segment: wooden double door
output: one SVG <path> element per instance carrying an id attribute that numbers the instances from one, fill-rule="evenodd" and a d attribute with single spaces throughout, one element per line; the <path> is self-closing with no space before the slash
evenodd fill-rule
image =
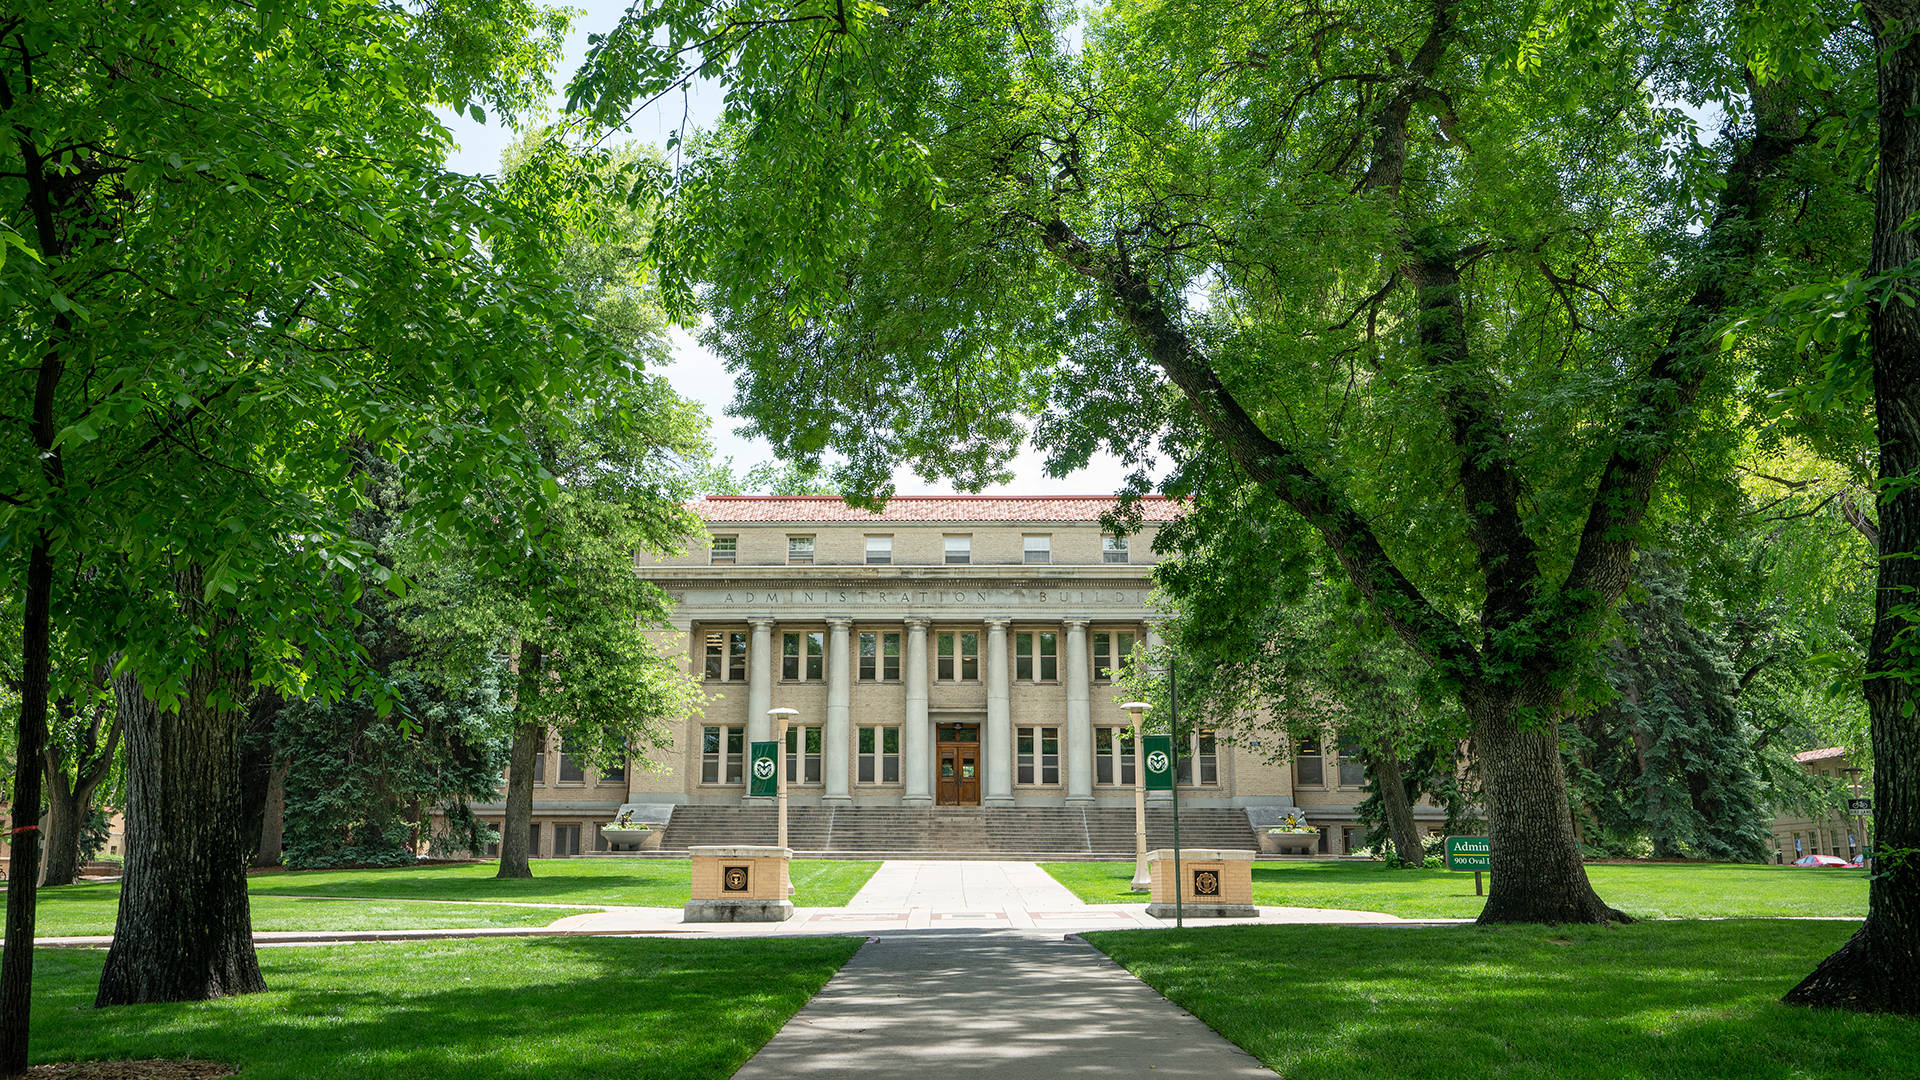
<path id="1" fill-rule="evenodd" d="M 980 727 L 976 724 L 943 724 L 936 726 L 936 802 L 940 805 L 978 805 L 980 801 Z"/>

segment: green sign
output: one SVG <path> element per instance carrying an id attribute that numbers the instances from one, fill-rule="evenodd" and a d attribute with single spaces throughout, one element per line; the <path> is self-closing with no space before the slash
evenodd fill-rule
<path id="1" fill-rule="evenodd" d="M 1450 871 L 1491 871 L 1491 845 L 1488 837 L 1449 836 L 1445 842 L 1445 868 Z"/>
<path id="2" fill-rule="evenodd" d="M 778 749 L 777 741 L 751 741 L 749 781 L 749 796 L 771 796 L 777 795 Z"/>
<path id="3" fill-rule="evenodd" d="M 1141 736 L 1143 759 L 1145 767 L 1145 789 L 1151 791 L 1173 791 L 1175 783 L 1172 736 L 1168 735 L 1149 735 Z"/>

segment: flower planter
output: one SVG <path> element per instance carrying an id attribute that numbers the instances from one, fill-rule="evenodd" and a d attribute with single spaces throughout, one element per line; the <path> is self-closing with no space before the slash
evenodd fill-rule
<path id="1" fill-rule="evenodd" d="M 601 836 L 606 839 L 611 849 L 632 848 L 640 850 L 660 850 L 664 830 L 653 828 L 626 828 L 602 827 Z"/>
<path id="2" fill-rule="evenodd" d="M 1312 854 L 1317 850 L 1318 831 L 1304 832 L 1262 832 L 1259 837 L 1260 849 L 1263 854 Z"/>

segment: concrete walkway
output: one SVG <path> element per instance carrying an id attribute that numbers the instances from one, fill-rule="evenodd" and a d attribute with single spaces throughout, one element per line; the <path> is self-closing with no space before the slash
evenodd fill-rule
<path id="1" fill-rule="evenodd" d="M 1068 1077 L 1143 1077 L 1221 1080 L 1275 1076 L 1270 1070 L 1081 941 L 1005 934 L 912 936 L 873 939 L 736 1075 L 736 1079 L 993 1076 L 1002 1080 Z"/>

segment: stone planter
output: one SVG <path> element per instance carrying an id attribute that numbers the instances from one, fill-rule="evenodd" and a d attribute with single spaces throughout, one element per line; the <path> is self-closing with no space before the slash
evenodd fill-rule
<path id="1" fill-rule="evenodd" d="M 660 850 L 664 830 L 657 828 L 624 828 L 602 827 L 601 836 L 607 840 L 609 847 L 616 850 L 626 846 L 640 850 Z"/>
<path id="2" fill-rule="evenodd" d="M 1317 830 L 1308 832 L 1282 832 L 1262 831 L 1259 835 L 1260 850 L 1264 854 L 1312 854 L 1317 850 L 1318 834 Z"/>

